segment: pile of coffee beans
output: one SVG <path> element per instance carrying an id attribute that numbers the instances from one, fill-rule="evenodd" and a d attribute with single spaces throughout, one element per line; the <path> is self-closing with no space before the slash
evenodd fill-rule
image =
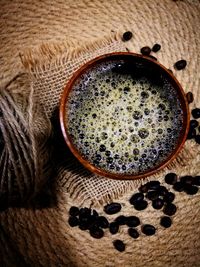
<path id="1" fill-rule="evenodd" d="M 191 111 L 193 112 L 191 112 L 194 119 L 190 120 L 190 126 L 188 134 L 187 139 L 192 140 L 190 139 L 194 139 L 197 144 L 200 144 L 200 127 L 199 123 L 197 119 L 199 119 L 200 117 L 200 108 L 196 108 Z"/>
<path id="2" fill-rule="evenodd" d="M 120 227 L 124 226 L 128 227 L 127 234 L 133 239 L 139 238 L 140 232 L 147 236 L 153 236 L 156 232 L 156 227 L 150 224 L 142 224 L 139 217 L 132 215 L 127 216 L 123 215 L 119 215 L 112 221 L 110 221 L 104 216 L 99 215 L 95 209 L 85 208 L 79 208 L 74 206 L 69 209 L 69 217 L 68 222 L 71 227 L 78 226 L 81 230 L 88 231 L 93 238 L 99 239 L 104 236 L 104 232 L 107 228 L 111 234 L 116 235 L 119 231 Z M 150 203 L 155 210 L 162 210 L 163 214 L 160 219 L 160 225 L 164 228 L 169 228 L 172 224 L 172 220 L 171 216 L 175 215 L 177 208 L 173 202 L 175 198 L 175 193 L 171 192 L 163 185 L 161 185 L 159 181 L 151 181 L 142 185 L 138 188 L 138 192 L 134 193 L 129 200 L 130 204 L 137 210 L 145 210 Z M 179 176 L 175 173 L 168 173 L 165 177 L 165 183 L 171 186 L 175 192 L 184 192 L 189 195 L 193 195 L 197 193 L 200 186 L 200 176 Z M 122 209 L 122 205 L 116 202 L 112 202 L 104 206 L 104 211 L 107 216 L 119 213 Z M 126 245 L 122 240 L 117 239 L 113 241 L 114 248 L 120 252 L 125 251 Z M 138 229 L 139 225 L 141 230 Z"/>
<path id="3" fill-rule="evenodd" d="M 177 174 L 173 173 L 168 173 L 165 177 L 165 182 L 168 184 L 172 185 L 174 190 L 178 192 L 184 192 L 188 194 L 189 195 L 193 195 L 197 193 L 198 191 L 198 186 L 200 186 L 200 176 L 196 176 L 194 177 L 189 175 L 178 177 Z"/>

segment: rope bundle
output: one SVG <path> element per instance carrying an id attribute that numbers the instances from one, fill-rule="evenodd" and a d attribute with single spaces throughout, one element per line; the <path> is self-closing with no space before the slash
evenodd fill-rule
<path id="1" fill-rule="evenodd" d="M 32 88 L 29 95 L 20 93 L 13 93 L 8 90 L 2 89 L 0 92 L 0 172 L 0 200 L 12 205 L 29 199 L 39 191 L 49 175 L 51 170 L 49 162 L 49 147 L 48 142 L 51 131 L 51 127 L 50 123 L 40 108 L 33 101 L 33 92 Z"/>

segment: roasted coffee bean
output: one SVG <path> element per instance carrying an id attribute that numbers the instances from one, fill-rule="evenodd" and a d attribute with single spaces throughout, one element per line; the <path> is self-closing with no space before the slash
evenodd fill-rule
<path id="1" fill-rule="evenodd" d="M 125 250 L 125 245 L 123 241 L 119 240 L 115 240 L 114 242 L 113 240 L 113 244 L 115 248 L 116 249 L 120 252 L 126 251 Z"/>
<path id="2" fill-rule="evenodd" d="M 126 31 L 123 35 L 123 41 L 129 41 L 132 37 L 133 36 L 132 32 L 128 31 Z"/>
<path id="3" fill-rule="evenodd" d="M 119 225 L 125 225 L 126 223 L 126 216 L 122 215 L 118 216 L 115 220 L 115 222 Z"/>
<path id="4" fill-rule="evenodd" d="M 87 217 L 91 215 L 91 209 L 87 208 L 81 208 L 79 211 L 79 218 L 83 217 Z"/>
<path id="5" fill-rule="evenodd" d="M 170 203 L 174 201 L 175 197 L 175 194 L 171 192 L 168 192 L 164 197 L 164 199 L 163 197 L 164 202 Z"/>
<path id="6" fill-rule="evenodd" d="M 137 230 L 132 228 L 129 228 L 128 231 L 128 233 L 132 238 L 137 239 L 139 236 L 139 234 Z"/>
<path id="7" fill-rule="evenodd" d="M 198 127 L 198 121 L 196 120 L 190 120 L 190 129 L 193 128 L 191 129 Z"/>
<path id="8" fill-rule="evenodd" d="M 186 96 L 188 103 L 188 104 L 192 103 L 194 99 L 193 94 L 192 92 L 188 92 L 186 95 Z"/>
<path id="9" fill-rule="evenodd" d="M 196 137 L 196 130 L 194 128 L 190 128 L 188 134 L 187 139 L 190 140 Z"/>
<path id="10" fill-rule="evenodd" d="M 89 229 L 89 225 L 90 226 L 88 222 L 80 222 L 79 225 L 79 229 L 84 231 Z"/>
<path id="11" fill-rule="evenodd" d="M 92 214 L 96 219 L 99 215 L 98 212 L 95 210 L 94 211 L 93 209 Z"/>
<path id="12" fill-rule="evenodd" d="M 146 193 L 149 189 L 149 183 L 147 183 L 139 187 L 139 191 L 143 193 Z"/>
<path id="13" fill-rule="evenodd" d="M 109 214 L 109 215 L 117 213 L 121 210 L 121 204 L 117 203 L 113 203 L 115 202 L 108 204 L 104 207 L 104 209 L 105 213 Z"/>
<path id="14" fill-rule="evenodd" d="M 149 236 L 154 235 L 156 231 L 155 227 L 149 224 L 144 225 L 142 227 L 142 231 L 145 235 Z"/>
<path id="15" fill-rule="evenodd" d="M 107 219 L 108 218 L 106 218 L 103 216 L 99 216 L 97 219 L 97 225 L 98 223 L 99 227 L 104 228 L 108 228 L 109 227 L 109 223 Z"/>
<path id="16" fill-rule="evenodd" d="M 180 182 L 176 182 L 173 186 L 173 189 L 178 192 L 180 192 L 184 191 L 184 183 Z"/>
<path id="17" fill-rule="evenodd" d="M 138 201 L 134 206 L 135 209 L 138 210 L 142 210 L 146 209 L 146 208 L 148 205 L 147 201 L 143 200 L 142 201 Z"/>
<path id="18" fill-rule="evenodd" d="M 119 225 L 115 222 L 111 222 L 109 226 L 110 233 L 112 234 L 116 234 L 117 233 L 119 229 Z"/>
<path id="19" fill-rule="evenodd" d="M 171 203 L 168 203 L 164 208 L 163 210 L 164 214 L 169 215 L 167 216 L 171 216 L 175 214 L 177 209 L 175 205 Z"/>
<path id="20" fill-rule="evenodd" d="M 193 184 L 199 186 L 200 186 L 200 176 L 196 176 L 195 178 L 194 176 Z"/>
<path id="21" fill-rule="evenodd" d="M 161 209 L 163 207 L 164 203 L 164 201 L 162 199 L 158 198 L 154 200 L 153 199 L 152 205 L 154 209 Z"/>
<path id="22" fill-rule="evenodd" d="M 174 65 L 174 66 L 177 70 L 181 70 L 185 68 L 187 64 L 187 61 L 185 60 L 181 60 L 177 61 Z"/>
<path id="23" fill-rule="evenodd" d="M 79 214 L 79 208 L 78 207 L 72 206 L 69 211 L 69 214 L 72 216 L 78 216 Z"/>
<path id="24" fill-rule="evenodd" d="M 144 199 L 144 194 L 142 193 L 136 193 L 133 195 L 132 196 L 129 201 L 130 203 L 130 204 L 134 205 L 135 203 Z"/>
<path id="25" fill-rule="evenodd" d="M 142 55 L 146 55 L 146 56 L 150 54 L 151 52 L 151 48 L 147 46 L 143 47 L 142 47 L 140 51 Z"/>
<path id="26" fill-rule="evenodd" d="M 152 50 L 153 52 L 157 52 L 161 49 L 161 45 L 156 43 L 157 44 L 154 44 L 153 48 L 152 46 Z"/>
<path id="27" fill-rule="evenodd" d="M 196 143 L 199 144 L 200 144 L 200 135 L 196 135 L 195 138 Z"/>
<path id="28" fill-rule="evenodd" d="M 184 184 L 192 184 L 193 182 L 193 177 L 191 176 L 184 176 L 180 178 L 180 182 L 182 182 Z"/>
<path id="29" fill-rule="evenodd" d="M 146 197 L 150 200 L 154 200 L 158 198 L 159 196 L 159 192 L 157 191 L 149 191 L 148 193 L 147 191 Z"/>
<path id="30" fill-rule="evenodd" d="M 68 220 L 69 225 L 72 227 L 74 227 L 79 225 L 79 219 L 77 218 L 78 217 L 70 216 Z"/>
<path id="31" fill-rule="evenodd" d="M 160 186 L 160 182 L 158 181 L 150 181 L 149 184 L 149 190 L 157 190 Z"/>
<path id="32" fill-rule="evenodd" d="M 174 173 L 168 173 L 165 177 L 165 182 L 168 184 L 172 185 L 176 183 L 177 181 L 177 175 Z"/>
<path id="33" fill-rule="evenodd" d="M 200 108 L 196 108 L 192 110 L 192 116 L 196 119 L 200 118 Z"/>
<path id="34" fill-rule="evenodd" d="M 167 188 L 164 186 L 160 186 L 157 191 L 158 192 L 160 196 L 165 196 L 168 192 Z"/>
<path id="35" fill-rule="evenodd" d="M 162 217 L 160 221 L 160 225 L 166 228 L 169 228 L 171 226 L 172 222 L 170 217 L 165 216 L 163 217 Z"/>
<path id="36" fill-rule="evenodd" d="M 130 216 L 126 218 L 126 222 L 127 226 L 132 227 L 137 227 L 140 223 L 140 221 L 138 217 L 134 216 Z"/>
<path id="37" fill-rule="evenodd" d="M 147 56 L 156 61 L 157 61 L 157 58 L 151 55 L 149 55 Z M 158 83 L 158 80 L 157 81 Z"/>
<path id="38" fill-rule="evenodd" d="M 97 227 L 94 227 L 90 229 L 90 235 L 94 238 L 99 239 L 103 237 L 104 235 L 104 233 L 102 229 Z"/>
<path id="39" fill-rule="evenodd" d="M 188 195 L 195 195 L 198 191 L 198 187 L 197 186 L 189 185 L 191 184 L 186 184 L 184 190 Z"/>

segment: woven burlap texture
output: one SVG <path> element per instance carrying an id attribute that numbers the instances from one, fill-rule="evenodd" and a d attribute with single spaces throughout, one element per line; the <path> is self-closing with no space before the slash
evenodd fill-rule
<path id="1" fill-rule="evenodd" d="M 131 191 L 116 200 L 123 204 L 123 214 L 138 214 L 143 223 L 153 223 L 158 230 L 154 237 L 147 237 L 141 236 L 137 241 L 129 239 L 126 228 L 120 228 L 120 233 L 112 237 L 107 231 L 103 240 L 93 240 L 88 233 L 75 228 L 70 228 L 67 223 L 68 212 L 70 205 L 80 205 L 80 198 L 76 201 L 71 199 L 65 175 L 61 175 L 57 183 L 57 190 L 58 204 L 54 207 L 42 210 L 22 209 L 10 209 L 0 215 L 1 224 L 16 245 L 16 247 L 24 257 L 26 263 L 32 266 L 159 266 L 200 266 L 200 257 L 198 252 L 200 248 L 199 236 L 200 236 L 199 195 L 190 198 L 183 193 L 177 194 L 176 201 L 178 208 L 177 214 L 173 217 L 173 227 L 164 231 L 159 225 L 159 218 L 161 213 L 150 208 L 143 212 L 136 212 L 127 204 Z M 132 51 L 139 52 L 140 46 L 149 45 L 159 41 L 162 45 L 162 50 L 158 55 L 158 60 L 167 67 L 172 68 L 173 63 L 182 57 L 189 61 L 188 68 L 184 71 L 175 74 L 183 86 L 186 92 L 190 90 L 195 93 L 196 100 L 193 106 L 198 105 L 199 97 L 198 55 L 197 43 L 199 32 L 196 28 L 198 24 L 199 5 L 198 1 L 181 1 L 177 3 L 170 1 L 133 1 L 130 5 L 130 1 L 124 1 L 122 5 L 119 1 L 82 1 L 65 3 L 61 1 L 55 3 L 53 8 L 49 3 L 44 1 L 41 5 L 33 4 L 26 1 L 20 5 L 21 12 L 18 4 L 14 1 L 9 7 L 13 14 L 7 12 L 3 18 L 10 23 L 10 32 L 9 37 L 2 28 L 4 45 L 14 35 L 16 44 L 11 53 L 8 48 L 1 48 L 3 62 L 7 54 L 10 61 L 6 64 L 2 64 L 3 76 L 3 81 L 15 74 L 16 68 L 8 69 L 13 66 L 23 68 L 13 55 L 17 55 L 20 45 L 28 47 L 28 40 L 35 46 L 42 41 L 53 41 L 52 47 L 48 42 L 47 47 L 55 48 L 55 41 L 62 41 L 68 33 L 69 40 L 66 44 L 72 43 L 77 46 L 88 38 L 101 37 L 113 29 L 130 29 L 134 34 L 134 39 L 125 45 Z M 185 146 L 186 151 L 190 151 L 191 155 L 182 157 L 188 161 L 179 162 L 179 174 L 198 174 L 199 151 L 193 142 L 188 142 Z M 118 238 L 124 240 L 127 245 L 126 253 L 120 254 L 113 250 L 112 240 Z M 30 29 L 28 34 L 23 32 L 23 37 L 19 38 L 15 33 L 16 15 L 20 14 L 18 24 L 22 23 L 23 27 Z M 40 17 L 44 27 L 36 28 Z M 90 205 L 92 196 L 92 194 L 84 203 Z M 158 174 L 157 178 L 163 181 L 163 175 Z M 26 54 L 21 46 L 22 58 Z M 98 211 L 102 214 L 102 207 L 98 206 Z M 6 2 L 2 9 L 9 8 Z M 46 59 L 49 63 L 49 54 Z M 61 50 L 62 57 L 65 52 Z M 33 65 L 38 65 L 34 60 Z M 32 39 L 29 39 L 32 31 Z M 59 48 L 63 46 L 59 44 Z"/>

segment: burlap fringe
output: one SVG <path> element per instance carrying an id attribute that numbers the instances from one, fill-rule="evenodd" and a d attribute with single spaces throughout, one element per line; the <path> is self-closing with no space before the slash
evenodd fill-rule
<path id="1" fill-rule="evenodd" d="M 28 48 L 23 51 L 25 52 L 19 54 L 21 61 L 26 70 L 32 73 L 42 72 L 58 66 L 63 64 L 63 63 L 73 59 L 73 60 L 88 52 L 92 53 L 94 51 L 100 49 L 105 46 L 107 46 L 113 42 L 119 41 L 121 37 L 121 32 L 113 32 L 105 36 L 100 39 L 93 39 L 87 42 L 83 43 L 76 42 L 72 40 L 66 40 L 61 43 L 49 43 L 51 44 L 46 43 L 34 48 Z"/>

